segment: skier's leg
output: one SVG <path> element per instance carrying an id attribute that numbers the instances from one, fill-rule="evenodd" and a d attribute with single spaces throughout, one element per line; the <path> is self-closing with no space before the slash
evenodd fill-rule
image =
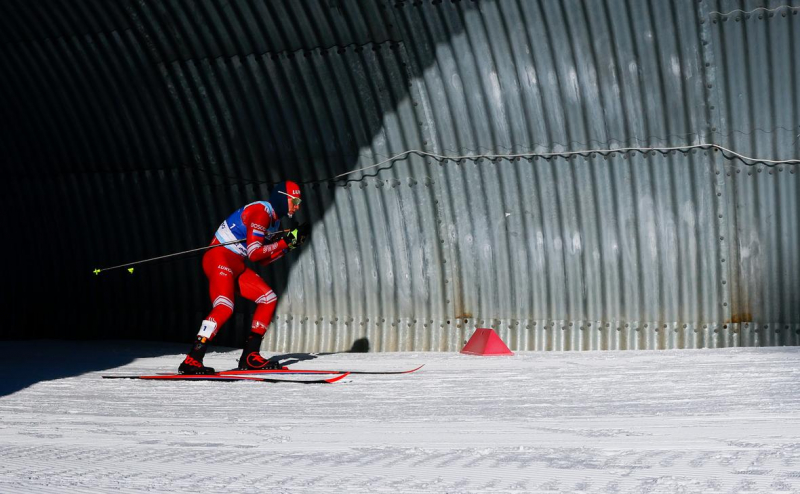
<path id="1" fill-rule="evenodd" d="M 203 269 L 209 281 L 209 293 L 212 304 L 212 309 L 208 316 L 202 321 L 200 329 L 190 351 L 178 369 L 180 373 L 204 374 L 213 373 L 215 369 L 203 366 L 203 359 L 210 341 L 214 338 L 221 327 L 231 316 L 233 312 L 234 283 L 236 276 L 244 270 L 243 261 L 233 253 L 223 248 L 211 248 L 203 257 Z"/>
<path id="2" fill-rule="evenodd" d="M 268 361 L 261 356 L 259 352 L 262 339 L 268 328 L 274 313 L 278 298 L 268 285 L 252 270 L 246 269 L 239 279 L 240 294 L 244 297 L 257 303 L 254 315 L 250 333 L 244 347 L 239 363 L 239 369 L 254 369 L 273 368 L 278 367 L 270 365 Z"/>

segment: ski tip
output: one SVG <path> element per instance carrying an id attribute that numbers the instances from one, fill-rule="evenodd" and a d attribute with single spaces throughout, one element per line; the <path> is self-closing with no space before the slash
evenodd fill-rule
<path id="1" fill-rule="evenodd" d="M 339 375 L 332 378 L 326 379 L 325 378 L 325 382 L 330 383 L 334 383 L 343 379 L 349 375 L 350 374 L 348 371 L 347 373 L 343 373 Z"/>
<path id="2" fill-rule="evenodd" d="M 423 364 L 418 367 L 405 372 L 403 373 L 412 373 L 417 371 L 423 367 L 424 367 L 425 364 Z"/>

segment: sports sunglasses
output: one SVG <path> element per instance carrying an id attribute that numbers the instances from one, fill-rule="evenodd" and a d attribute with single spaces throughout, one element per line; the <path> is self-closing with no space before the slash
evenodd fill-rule
<path id="1" fill-rule="evenodd" d="M 277 191 L 281 194 L 285 195 L 290 198 L 291 205 L 292 204 L 296 206 L 300 205 L 301 201 L 301 199 L 300 198 L 287 193 L 282 191 Z"/>

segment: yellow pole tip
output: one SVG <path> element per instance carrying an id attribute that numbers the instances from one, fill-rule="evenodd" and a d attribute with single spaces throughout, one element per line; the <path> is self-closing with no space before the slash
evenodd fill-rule
<path id="1" fill-rule="evenodd" d="M 92 272 L 96 275 L 100 275 L 98 274 L 102 271 L 100 269 L 96 269 Z"/>

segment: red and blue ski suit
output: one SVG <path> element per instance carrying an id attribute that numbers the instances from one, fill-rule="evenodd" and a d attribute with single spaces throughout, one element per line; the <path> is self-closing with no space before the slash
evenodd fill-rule
<path id="1" fill-rule="evenodd" d="M 271 204 L 265 201 L 257 201 L 240 208 L 223 221 L 216 232 L 211 245 L 217 245 L 240 240 L 245 241 L 208 249 L 203 258 L 203 269 L 209 281 L 209 291 L 213 309 L 206 318 L 217 325 L 213 337 L 222 325 L 229 319 L 233 312 L 235 283 L 238 279 L 239 291 L 243 297 L 257 304 L 252 323 L 252 331 L 263 336 L 267 329 L 272 318 L 277 302 L 277 296 L 258 274 L 245 265 L 245 258 L 265 266 L 282 257 L 288 250 L 285 240 L 271 241 L 271 236 L 279 229 L 279 220 Z"/>

